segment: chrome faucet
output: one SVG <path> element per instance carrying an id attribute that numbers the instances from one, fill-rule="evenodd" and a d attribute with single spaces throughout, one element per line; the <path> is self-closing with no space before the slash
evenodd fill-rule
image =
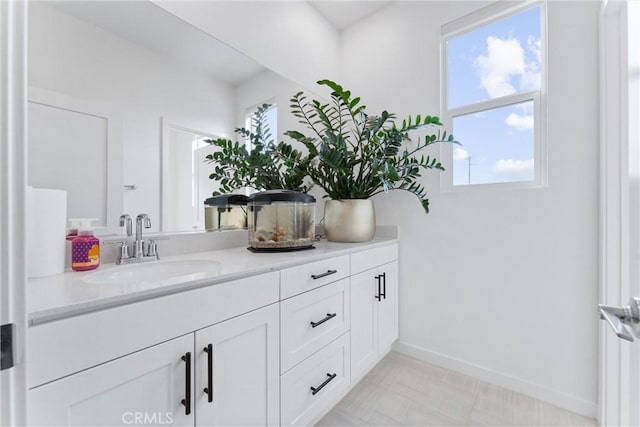
<path id="1" fill-rule="evenodd" d="M 154 237 L 149 239 L 148 249 L 145 254 L 145 243 L 142 235 L 143 231 L 143 227 L 147 229 L 151 227 L 151 221 L 147 214 L 142 213 L 136 216 L 136 230 L 135 239 L 133 243 L 132 255 L 130 255 L 129 244 L 133 236 L 132 229 L 132 218 L 127 214 L 120 215 L 119 222 L 120 226 L 126 228 L 126 240 L 120 240 L 106 243 L 114 244 L 116 243 L 120 244 L 120 252 L 116 261 L 117 265 L 158 260 L 159 256 L 157 248 L 157 241 L 169 239 L 166 237 Z"/>
<path id="2" fill-rule="evenodd" d="M 150 219 L 147 214 L 141 213 L 136 218 L 136 234 L 135 238 L 133 256 L 136 258 L 142 258 L 145 256 L 144 251 L 144 243 L 142 235 L 142 231 L 143 223 L 145 228 L 151 228 L 151 223 Z"/>

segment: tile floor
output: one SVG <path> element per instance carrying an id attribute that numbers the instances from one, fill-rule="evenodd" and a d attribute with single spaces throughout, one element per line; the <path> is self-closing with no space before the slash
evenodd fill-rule
<path id="1" fill-rule="evenodd" d="M 441 367 L 429 364 L 392 351 L 340 401 L 317 425 L 324 426 L 596 426 L 596 420 L 579 415 L 519 393 L 514 392 Z"/>

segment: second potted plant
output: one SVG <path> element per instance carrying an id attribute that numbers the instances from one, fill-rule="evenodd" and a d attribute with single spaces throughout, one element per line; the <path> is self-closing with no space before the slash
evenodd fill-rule
<path id="1" fill-rule="evenodd" d="M 347 242 L 361 242 L 371 240 L 375 232 L 375 214 L 371 197 L 382 192 L 393 190 L 403 190 L 414 194 L 420 201 L 425 212 L 429 213 L 429 203 L 425 187 L 418 181 L 423 170 L 445 170 L 437 158 L 419 153 L 426 148 L 440 142 L 458 143 L 442 129 L 442 124 L 437 116 L 410 116 L 399 125 L 395 121 L 395 115 L 384 110 L 380 115 L 369 115 L 359 97 L 353 97 L 350 91 L 330 80 L 320 80 L 317 84 L 327 86 L 332 90 L 330 103 L 324 104 L 317 100 L 308 101 L 303 92 L 297 93 L 291 100 L 292 113 L 310 130 L 309 136 L 297 131 L 289 131 L 284 134 L 305 145 L 309 152 L 308 174 L 316 185 L 322 188 L 331 200 L 326 203 L 324 225 L 327 238 L 332 241 Z M 407 147 L 411 132 L 425 128 L 432 131 L 425 136 L 412 148 Z"/>

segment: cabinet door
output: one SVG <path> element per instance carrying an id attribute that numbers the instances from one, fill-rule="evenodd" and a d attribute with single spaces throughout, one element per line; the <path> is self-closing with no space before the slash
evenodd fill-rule
<path id="1" fill-rule="evenodd" d="M 279 425 L 279 314 L 278 305 L 274 304 L 196 332 L 196 363 L 197 367 L 195 393 L 197 417 L 196 424 L 204 426 L 246 426 Z"/>
<path id="2" fill-rule="evenodd" d="M 187 373 L 188 364 L 181 358 L 188 352 L 193 355 L 193 333 L 129 355 L 30 390 L 28 395 L 29 401 L 29 425 L 66 426 L 123 426 L 136 424 L 194 426 L 193 401 L 188 415 L 182 400 L 186 398 L 186 386 L 191 384 L 193 376 L 193 363 Z"/>
<path id="3" fill-rule="evenodd" d="M 378 269 L 371 269 L 351 276 L 351 334 L 351 378 L 352 382 L 356 381 L 375 364 L 378 354 L 377 307 L 379 301 L 375 298 L 378 293 L 376 277 Z"/>
<path id="4" fill-rule="evenodd" d="M 398 308 L 397 262 L 393 262 L 384 265 L 378 268 L 378 274 L 381 278 L 382 296 L 379 302 L 377 300 L 378 318 L 378 355 L 381 356 L 389 351 L 390 346 L 398 337 Z"/>

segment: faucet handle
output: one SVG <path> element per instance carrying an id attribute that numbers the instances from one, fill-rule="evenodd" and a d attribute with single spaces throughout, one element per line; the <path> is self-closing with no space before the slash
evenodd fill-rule
<path id="1" fill-rule="evenodd" d="M 108 244 L 120 244 L 120 251 L 118 257 L 116 261 L 116 264 L 121 264 L 124 259 L 128 259 L 129 257 L 129 248 L 126 240 L 124 241 L 108 241 L 103 243 Z"/>
<path id="2" fill-rule="evenodd" d="M 146 257 L 156 257 L 156 259 L 159 259 L 159 255 L 157 251 L 157 243 L 155 243 L 159 240 L 167 240 L 170 238 L 166 237 L 156 237 L 148 239 L 149 240 Z"/>

